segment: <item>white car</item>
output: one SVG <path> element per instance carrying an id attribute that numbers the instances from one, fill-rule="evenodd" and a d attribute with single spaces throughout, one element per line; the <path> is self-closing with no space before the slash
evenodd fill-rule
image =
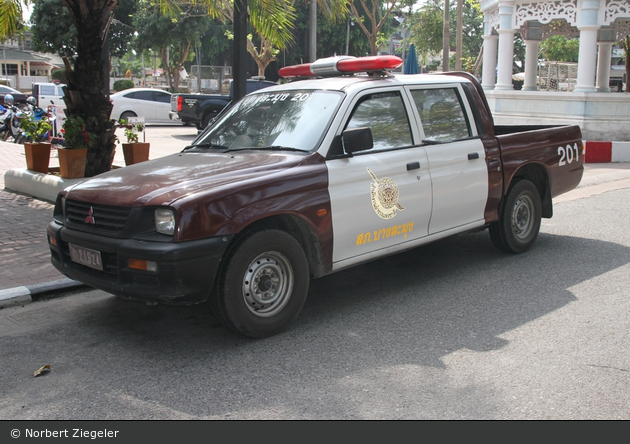
<path id="1" fill-rule="evenodd" d="M 122 119 L 127 120 L 131 117 L 144 117 L 146 123 L 174 123 L 168 116 L 171 109 L 171 93 L 159 89 L 151 88 L 132 88 L 121 91 L 110 96 L 113 106 L 111 114 L 111 118 L 118 121 Z"/>

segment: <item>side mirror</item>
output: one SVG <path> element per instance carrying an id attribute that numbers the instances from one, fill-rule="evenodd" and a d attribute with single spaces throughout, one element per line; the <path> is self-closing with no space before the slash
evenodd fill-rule
<path id="1" fill-rule="evenodd" d="M 373 149 L 373 139 L 371 129 L 367 127 L 362 127 L 360 128 L 351 129 L 343 131 L 342 136 L 342 141 L 345 152 L 349 154 L 356 152 Z"/>

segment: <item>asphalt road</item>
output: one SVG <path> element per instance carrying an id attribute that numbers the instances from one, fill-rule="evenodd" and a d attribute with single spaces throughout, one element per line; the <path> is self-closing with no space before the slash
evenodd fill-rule
<path id="1" fill-rule="evenodd" d="M 97 290 L 0 310 L 0 420 L 69 419 L 542 419 L 579 420 L 630 419 L 630 308 L 628 284 L 630 276 L 629 187 L 556 203 L 552 220 L 544 220 L 538 241 L 530 252 L 517 256 L 500 253 L 492 245 L 486 232 L 465 234 L 313 281 L 305 308 L 289 331 L 265 340 L 248 340 L 231 334 L 216 322 L 205 305 L 190 307 L 151 306 L 121 300 Z M 52 371 L 35 378 L 33 372 L 48 363 Z"/>

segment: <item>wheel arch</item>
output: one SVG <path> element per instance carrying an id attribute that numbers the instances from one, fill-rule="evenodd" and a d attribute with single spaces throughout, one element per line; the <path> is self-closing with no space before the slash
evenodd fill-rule
<path id="1" fill-rule="evenodd" d="M 508 187 L 506 189 L 506 195 L 510 188 L 519 180 L 527 180 L 533 183 L 538 191 L 541 200 L 542 212 L 542 218 L 551 218 L 553 214 L 553 209 L 548 172 L 544 165 L 537 163 L 527 163 L 519 168 L 513 175 Z"/>
<path id="2" fill-rule="evenodd" d="M 225 253 L 226 258 L 234 246 L 242 237 L 248 235 L 253 232 L 269 229 L 276 229 L 286 232 L 296 239 L 302 248 L 306 257 L 309 267 L 309 271 L 312 276 L 316 278 L 328 274 L 325 270 L 322 249 L 317 235 L 305 220 L 295 215 L 287 214 L 268 216 L 252 223 L 239 232 L 232 240 Z"/>

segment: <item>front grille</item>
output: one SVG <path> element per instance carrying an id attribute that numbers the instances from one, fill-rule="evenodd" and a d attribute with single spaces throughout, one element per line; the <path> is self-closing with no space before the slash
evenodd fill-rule
<path id="1" fill-rule="evenodd" d="M 66 202 L 65 215 L 66 221 L 71 224 L 79 225 L 84 229 L 90 229 L 103 231 L 113 234 L 121 232 L 124 228 L 130 213 L 130 208 L 111 206 L 107 205 L 93 204 L 68 200 Z"/>

